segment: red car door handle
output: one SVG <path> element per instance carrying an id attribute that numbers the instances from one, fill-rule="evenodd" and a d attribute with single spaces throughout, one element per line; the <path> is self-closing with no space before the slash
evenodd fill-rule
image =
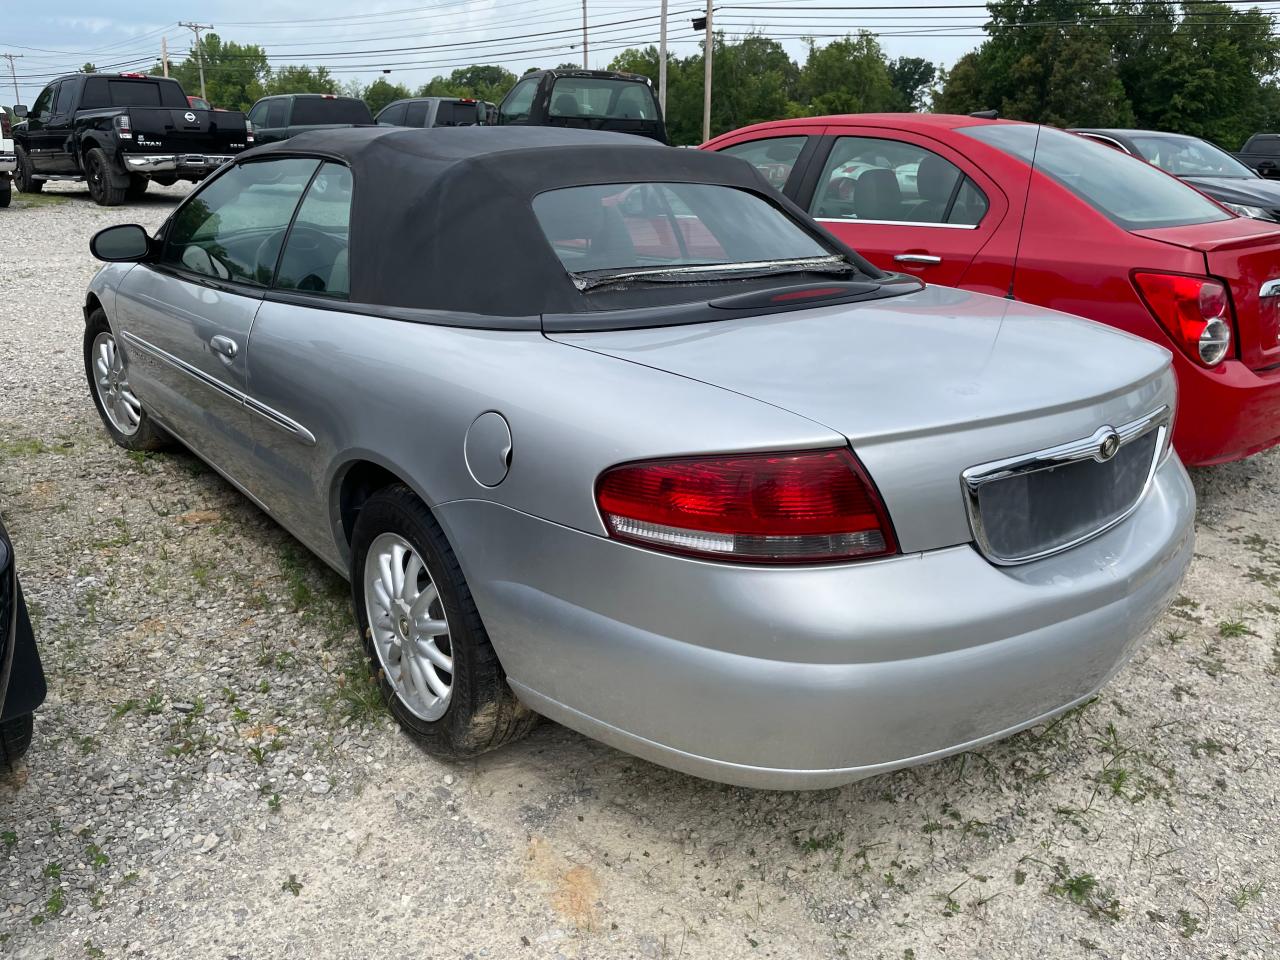
<path id="1" fill-rule="evenodd" d="M 905 263 L 926 264 L 939 264 L 943 261 L 940 256 L 924 254 L 907 253 L 909 254 L 899 254 L 894 257 L 895 262 Z"/>

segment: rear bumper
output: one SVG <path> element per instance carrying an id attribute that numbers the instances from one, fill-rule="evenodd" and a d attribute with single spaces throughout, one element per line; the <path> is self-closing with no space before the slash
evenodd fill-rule
<path id="1" fill-rule="evenodd" d="M 1280 369 L 1257 373 L 1239 361 L 1229 360 L 1210 370 L 1194 365 L 1175 350 L 1175 369 L 1178 379 L 1180 397 L 1173 441 L 1181 459 L 1189 466 L 1205 466 L 1242 459 L 1280 443 Z"/>
<path id="2" fill-rule="evenodd" d="M 213 170 L 234 159 L 234 155 L 178 154 L 167 154 L 145 155 L 125 154 L 124 159 L 125 168 L 133 173 L 143 174 L 164 173 L 187 174 L 202 174 Z"/>
<path id="3" fill-rule="evenodd" d="M 1194 494 L 1180 462 L 1170 457 L 1137 512 L 1110 532 L 1058 556 L 1019 567 L 996 568 L 968 545 L 860 564 L 798 569 L 737 567 L 664 556 L 555 525 L 487 502 L 461 501 L 437 506 L 513 688 L 528 705 L 558 722 L 654 762 L 703 777 L 753 787 L 792 789 L 828 787 L 951 754 L 1015 732 L 1088 698 L 1122 666 L 1178 588 L 1192 554 Z"/>

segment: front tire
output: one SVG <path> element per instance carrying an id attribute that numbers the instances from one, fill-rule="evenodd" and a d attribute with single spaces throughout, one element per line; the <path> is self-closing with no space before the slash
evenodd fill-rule
<path id="1" fill-rule="evenodd" d="M 84 363 L 90 391 L 99 414 L 115 444 L 130 450 L 149 451 L 161 449 L 169 445 L 171 437 L 151 420 L 129 385 L 127 369 L 104 312 L 99 308 L 90 315 L 84 337 Z"/>
<path id="2" fill-rule="evenodd" d="M 12 770 L 28 750 L 32 740 L 34 724 L 32 714 L 27 714 L 0 723 L 0 759 Z"/>
<path id="3" fill-rule="evenodd" d="M 395 484 L 372 495 L 361 509 L 353 532 L 351 581 L 358 628 L 383 695 L 397 721 L 433 755 L 447 759 L 463 759 L 484 753 L 527 735 L 539 717 L 518 701 L 509 686 L 456 558 L 439 525 L 421 500 L 405 484 Z"/>
<path id="4" fill-rule="evenodd" d="M 91 197 L 99 206 L 116 206 L 124 203 L 128 189 L 115 186 L 111 178 L 110 163 L 105 152 L 100 148 L 95 147 L 89 150 L 85 158 L 86 180 Z"/>
<path id="5" fill-rule="evenodd" d="M 18 191 L 25 194 L 32 194 L 42 192 L 45 181 L 34 178 L 34 173 L 29 156 L 23 148 L 18 146 L 15 150 L 17 171 L 15 177 L 15 181 Z"/>

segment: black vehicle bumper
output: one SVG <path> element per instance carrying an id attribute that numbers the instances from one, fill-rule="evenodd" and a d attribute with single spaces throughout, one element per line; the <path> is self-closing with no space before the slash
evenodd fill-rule
<path id="1" fill-rule="evenodd" d="M 12 558 L 12 550 L 4 530 L 0 526 L 0 722 L 31 714 L 42 704 L 46 695 L 46 683 L 27 610 Z"/>

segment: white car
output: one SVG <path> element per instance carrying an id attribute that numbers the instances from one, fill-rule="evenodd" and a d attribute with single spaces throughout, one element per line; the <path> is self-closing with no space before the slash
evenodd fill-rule
<path id="1" fill-rule="evenodd" d="M 12 193 L 12 177 L 16 169 L 16 160 L 11 128 L 11 119 L 6 108 L 0 107 L 0 208 L 9 206 Z"/>

